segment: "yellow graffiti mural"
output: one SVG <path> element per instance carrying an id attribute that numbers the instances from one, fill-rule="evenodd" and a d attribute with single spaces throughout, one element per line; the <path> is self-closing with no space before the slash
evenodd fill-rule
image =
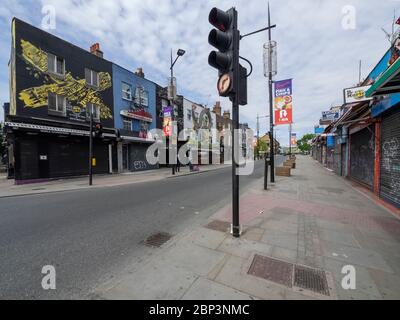
<path id="1" fill-rule="evenodd" d="M 100 109 L 100 117 L 103 119 L 112 119 L 113 117 L 110 109 L 103 101 L 99 92 L 104 91 L 112 87 L 112 82 L 111 75 L 106 72 L 99 72 L 99 85 L 98 89 L 94 89 L 87 86 L 85 79 L 75 79 L 69 71 L 62 77 L 52 74 L 47 71 L 47 53 L 31 44 L 29 41 L 21 40 L 22 53 L 22 57 L 25 62 L 33 68 L 36 74 L 44 76 L 45 82 L 42 86 L 25 89 L 19 93 L 19 99 L 23 101 L 26 107 L 31 108 L 38 108 L 48 106 L 48 96 L 49 92 L 64 96 L 72 104 L 84 108 L 90 103 L 98 105 Z"/>

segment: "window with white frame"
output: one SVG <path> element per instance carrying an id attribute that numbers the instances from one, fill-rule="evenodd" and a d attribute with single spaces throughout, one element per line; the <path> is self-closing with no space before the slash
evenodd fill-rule
<path id="1" fill-rule="evenodd" d="M 51 112 L 56 113 L 61 115 L 65 115 L 66 113 L 66 100 L 65 96 L 54 94 L 56 93 L 49 92 L 48 95 L 48 110 Z"/>
<path id="2" fill-rule="evenodd" d="M 123 122 L 123 129 L 128 131 L 132 131 L 132 121 L 130 120 L 124 119 Z"/>
<path id="3" fill-rule="evenodd" d="M 192 110 L 187 110 L 187 117 L 188 121 L 191 121 L 192 119 Z"/>
<path id="4" fill-rule="evenodd" d="M 87 109 L 87 119 L 90 120 L 90 113 L 93 112 L 93 118 L 95 121 L 99 121 L 100 119 L 100 107 L 97 105 L 92 103 L 88 103 L 87 106 L 86 111 Z"/>
<path id="5" fill-rule="evenodd" d="M 85 76 L 86 84 L 97 88 L 99 85 L 99 79 L 98 72 L 92 70 L 87 68 L 85 68 Z"/>
<path id="6" fill-rule="evenodd" d="M 48 60 L 47 64 L 48 70 L 49 72 L 60 75 L 64 75 L 65 73 L 65 60 L 62 58 L 58 57 L 55 55 L 48 53 L 48 57 L 47 55 Z"/>
<path id="7" fill-rule="evenodd" d="M 132 86 L 126 83 L 122 82 L 122 97 L 127 100 L 132 101 Z"/>
<path id="8" fill-rule="evenodd" d="M 135 91 L 135 103 L 138 105 L 142 107 L 147 107 L 149 106 L 148 97 L 148 92 L 144 90 L 144 88 L 140 86 L 138 86 Z"/>

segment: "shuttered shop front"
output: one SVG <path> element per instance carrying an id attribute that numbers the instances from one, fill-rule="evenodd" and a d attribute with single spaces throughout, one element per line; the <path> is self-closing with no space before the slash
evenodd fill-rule
<path id="1" fill-rule="evenodd" d="M 400 208 L 400 113 L 398 110 L 397 112 L 388 116 L 382 118 L 381 135 L 381 168 L 380 189 L 381 197 Z"/>
<path id="2" fill-rule="evenodd" d="M 350 157 L 350 176 L 355 180 L 373 189 L 374 175 L 374 149 L 375 151 L 374 142 L 374 126 L 370 126 L 352 134 L 351 134 Z"/>

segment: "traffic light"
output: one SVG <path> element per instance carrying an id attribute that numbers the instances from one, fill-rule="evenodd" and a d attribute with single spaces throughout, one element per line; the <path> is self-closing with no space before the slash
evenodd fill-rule
<path id="1" fill-rule="evenodd" d="M 94 130 L 95 134 L 96 137 L 98 138 L 102 138 L 103 134 L 103 127 L 101 123 L 96 123 L 95 126 Z"/>
<path id="2" fill-rule="evenodd" d="M 219 71 L 218 89 L 219 95 L 225 97 L 229 96 L 232 97 L 238 90 L 238 86 L 235 82 L 239 76 L 239 49 L 240 33 L 237 27 L 237 11 L 233 8 L 225 12 L 217 8 L 213 8 L 210 12 L 209 17 L 209 21 L 216 29 L 211 30 L 208 40 L 210 44 L 220 51 L 212 51 L 209 56 L 208 61 L 209 65 L 215 68 Z"/>

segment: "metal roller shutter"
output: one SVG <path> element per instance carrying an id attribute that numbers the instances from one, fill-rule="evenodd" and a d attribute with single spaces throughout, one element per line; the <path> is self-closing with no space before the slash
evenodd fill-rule
<path id="1" fill-rule="evenodd" d="M 398 110 L 396 113 L 382 119 L 381 140 L 381 166 L 380 189 L 381 197 L 398 207 L 400 207 L 400 113 Z"/>
<path id="2" fill-rule="evenodd" d="M 372 189 L 373 188 L 374 174 L 374 156 L 375 144 L 374 139 L 373 126 L 364 129 L 351 135 L 350 156 L 350 176 L 354 179 L 368 186 Z"/>

